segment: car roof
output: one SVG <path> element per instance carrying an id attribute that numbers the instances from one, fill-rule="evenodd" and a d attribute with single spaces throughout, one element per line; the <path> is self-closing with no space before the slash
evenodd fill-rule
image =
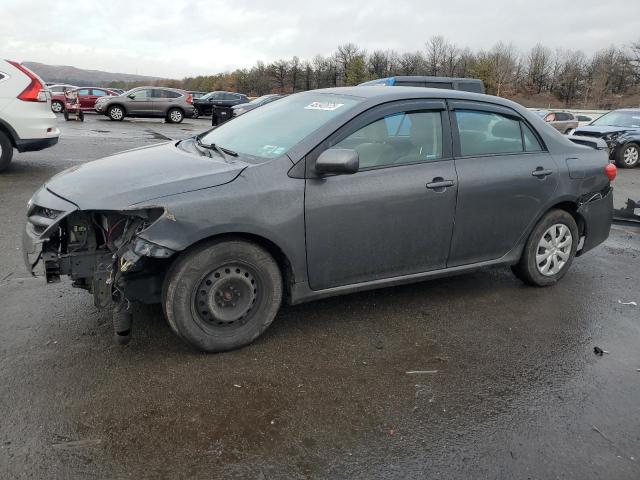
<path id="1" fill-rule="evenodd" d="M 448 99 L 487 102 L 512 107 L 516 104 L 519 108 L 523 108 L 519 104 L 503 98 L 489 95 L 450 89 L 431 88 L 421 87 L 391 86 L 383 86 L 374 85 L 370 86 L 338 87 L 315 90 L 310 92 L 353 96 L 380 102 L 404 99 L 428 98 L 433 99 Z"/>
<path id="2" fill-rule="evenodd" d="M 613 111 L 630 112 L 640 112 L 640 109 L 638 108 L 620 108 L 622 109 L 617 109 Z"/>

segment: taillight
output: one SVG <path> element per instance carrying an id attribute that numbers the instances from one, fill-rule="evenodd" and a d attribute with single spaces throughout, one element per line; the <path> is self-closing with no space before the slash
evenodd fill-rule
<path id="1" fill-rule="evenodd" d="M 194 103 L 193 102 L 193 98 L 192 94 L 189 94 L 186 99 L 186 102 L 190 104 Z"/>
<path id="2" fill-rule="evenodd" d="M 608 177 L 609 181 L 613 181 L 616 178 L 617 174 L 617 167 L 612 163 L 608 163 L 604 168 L 604 172 L 607 177 Z"/>
<path id="3" fill-rule="evenodd" d="M 43 84 L 39 78 L 32 72 L 28 69 L 17 62 L 7 60 L 11 65 L 18 69 L 30 78 L 31 82 L 25 89 L 25 90 L 18 95 L 17 98 L 23 101 L 38 102 L 47 102 L 47 97 L 46 92 Z"/>

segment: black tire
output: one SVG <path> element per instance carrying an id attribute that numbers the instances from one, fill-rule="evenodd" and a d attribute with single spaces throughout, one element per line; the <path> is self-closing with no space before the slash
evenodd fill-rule
<path id="1" fill-rule="evenodd" d="M 1 172 L 7 169 L 12 160 L 13 154 L 13 146 L 10 139 L 4 132 L 0 131 L 0 172 Z"/>
<path id="2" fill-rule="evenodd" d="M 55 113 L 62 113 L 64 110 L 64 104 L 61 102 L 57 100 L 53 100 L 51 104 L 51 110 Z"/>
<path id="3" fill-rule="evenodd" d="M 113 105 L 108 108 L 107 112 L 107 116 L 113 121 L 121 121 L 124 119 L 125 115 L 125 111 L 123 107 L 119 105 Z"/>
<path id="4" fill-rule="evenodd" d="M 196 107 L 194 107 L 193 111 L 192 118 L 196 119 L 199 118 L 200 114 L 200 112 L 198 108 Z"/>
<path id="5" fill-rule="evenodd" d="M 78 113 L 78 117 L 81 122 L 84 122 L 84 112 L 82 112 L 81 109 Z"/>
<path id="6" fill-rule="evenodd" d="M 174 123 L 178 124 L 183 122 L 184 116 L 184 112 L 179 108 L 172 108 L 167 112 L 166 119 L 167 123 Z"/>
<path id="7" fill-rule="evenodd" d="M 207 352 L 222 352 L 248 345 L 265 331 L 273 321 L 282 301 L 282 277 L 278 265 L 268 252 L 260 246 L 242 240 L 228 240 L 207 242 L 184 252 L 172 265 L 165 278 L 163 289 L 163 309 L 169 325 L 182 339 L 195 348 Z"/>
<path id="8" fill-rule="evenodd" d="M 69 121 L 69 114 L 67 110 L 65 109 L 63 112 L 63 114 L 65 121 Z"/>
<path id="9" fill-rule="evenodd" d="M 630 142 L 619 148 L 616 157 L 616 165 L 621 168 L 632 168 L 636 167 L 639 163 L 640 159 L 640 146 L 634 142 Z"/>
<path id="10" fill-rule="evenodd" d="M 567 273 L 575 256 L 579 240 L 578 228 L 572 215 L 563 210 L 551 210 L 537 223 L 530 235 L 524 248 L 520 261 L 512 269 L 517 278 L 529 285 L 543 287 L 554 285 Z M 556 239 L 552 239 L 548 231 L 558 225 L 565 226 L 571 236 L 570 246 L 564 250 L 557 248 L 567 240 L 567 236 L 561 236 L 557 244 L 553 243 Z M 540 253 L 542 259 L 547 252 L 559 252 L 558 254 L 550 253 L 546 260 L 541 260 L 541 268 L 536 257 Z M 544 235 L 550 246 L 549 250 L 540 244 Z M 557 228 L 555 232 L 564 232 L 564 230 Z M 541 272 L 546 266 L 547 274 Z M 565 256 L 566 260 L 561 260 L 560 255 Z M 557 267 L 558 271 L 553 273 Z"/>

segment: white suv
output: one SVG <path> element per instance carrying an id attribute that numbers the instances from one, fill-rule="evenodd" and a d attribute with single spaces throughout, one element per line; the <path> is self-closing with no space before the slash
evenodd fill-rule
<path id="1" fill-rule="evenodd" d="M 11 161 L 14 147 L 20 152 L 37 151 L 55 145 L 58 141 L 61 131 L 55 126 L 56 117 L 50 109 L 51 95 L 40 78 L 28 69 L 16 62 L 5 60 L 0 60 L 0 171 L 6 169 Z"/>

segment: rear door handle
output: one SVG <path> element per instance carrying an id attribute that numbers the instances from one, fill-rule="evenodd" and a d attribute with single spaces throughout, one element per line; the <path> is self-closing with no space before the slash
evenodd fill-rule
<path id="1" fill-rule="evenodd" d="M 553 170 L 549 169 L 543 169 L 542 167 L 538 167 L 533 171 L 531 173 L 532 175 L 539 178 L 543 178 L 552 174 L 553 174 Z"/>
<path id="2" fill-rule="evenodd" d="M 435 177 L 433 181 L 426 184 L 426 188 L 439 191 L 443 191 L 445 189 L 454 185 L 454 180 L 446 180 L 441 177 Z"/>

